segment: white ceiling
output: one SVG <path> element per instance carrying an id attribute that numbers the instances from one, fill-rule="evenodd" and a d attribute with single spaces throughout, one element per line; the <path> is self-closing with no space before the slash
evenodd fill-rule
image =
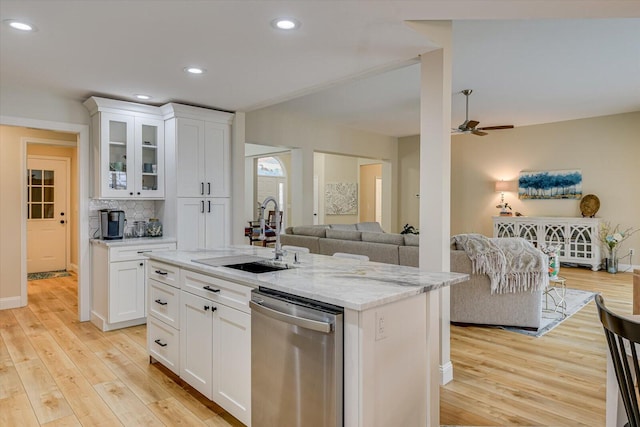
<path id="1" fill-rule="evenodd" d="M 38 26 L 36 34 L 17 33 L 4 24 L 0 29 L 0 92 L 26 89 L 81 100 L 93 94 L 131 100 L 134 93 L 150 93 L 154 105 L 174 101 L 235 111 L 247 111 L 284 102 L 277 107 L 396 137 L 418 133 L 418 66 L 408 66 L 419 54 L 432 48 L 426 40 L 406 25 L 406 20 L 453 19 L 453 92 L 472 87 L 470 115 L 484 126 L 503 124 L 524 125 L 640 110 L 640 1 L 621 0 L 554 0 L 342 1 L 238 1 L 152 1 L 0 0 L 0 19 L 24 19 Z M 293 16 L 302 23 L 300 30 L 287 34 L 272 28 L 269 21 L 280 16 Z M 464 96 L 453 95 L 453 124 L 464 119 Z M 181 70 L 192 64 L 208 69 L 204 76 L 189 76 Z M 587 19 L 557 20 L 547 18 L 626 18 L 636 19 Z"/>

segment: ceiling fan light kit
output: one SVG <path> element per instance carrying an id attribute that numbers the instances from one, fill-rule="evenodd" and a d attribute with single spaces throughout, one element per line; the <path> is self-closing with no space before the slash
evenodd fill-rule
<path id="1" fill-rule="evenodd" d="M 489 134 L 484 130 L 494 130 L 511 129 L 515 127 L 512 125 L 507 125 L 493 126 L 478 128 L 479 121 L 473 120 L 469 120 L 469 97 L 473 91 L 472 89 L 465 89 L 459 92 L 466 96 L 466 106 L 465 121 L 455 130 L 462 133 L 470 133 L 479 136 L 485 136 Z"/>

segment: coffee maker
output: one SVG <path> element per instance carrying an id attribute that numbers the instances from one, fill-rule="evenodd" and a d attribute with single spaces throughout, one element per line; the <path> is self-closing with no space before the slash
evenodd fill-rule
<path id="1" fill-rule="evenodd" d="M 109 240 L 122 239 L 124 234 L 125 212 L 121 210 L 100 209 L 101 238 L 105 240 Z"/>

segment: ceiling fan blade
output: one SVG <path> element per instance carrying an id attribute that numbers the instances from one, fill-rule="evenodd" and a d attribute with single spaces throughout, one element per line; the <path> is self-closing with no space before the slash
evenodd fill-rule
<path id="1" fill-rule="evenodd" d="M 484 136 L 489 135 L 487 134 L 489 133 L 478 130 L 472 130 L 471 133 L 478 136 Z"/>
<path id="2" fill-rule="evenodd" d="M 466 128 L 470 130 L 475 128 L 479 123 L 478 121 L 472 120 L 468 120 L 466 123 Z"/>
<path id="3" fill-rule="evenodd" d="M 479 130 L 496 130 L 509 129 L 513 129 L 514 127 L 514 125 L 501 125 L 499 126 L 492 126 L 477 128 Z"/>

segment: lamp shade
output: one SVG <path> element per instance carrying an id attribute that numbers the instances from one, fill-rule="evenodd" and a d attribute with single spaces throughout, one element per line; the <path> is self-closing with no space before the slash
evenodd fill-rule
<path id="1" fill-rule="evenodd" d="M 504 192 L 509 191 L 509 183 L 510 182 L 501 180 L 502 181 L 496 181 L 495 184 L 495 191 L 498 192 Z"/>

